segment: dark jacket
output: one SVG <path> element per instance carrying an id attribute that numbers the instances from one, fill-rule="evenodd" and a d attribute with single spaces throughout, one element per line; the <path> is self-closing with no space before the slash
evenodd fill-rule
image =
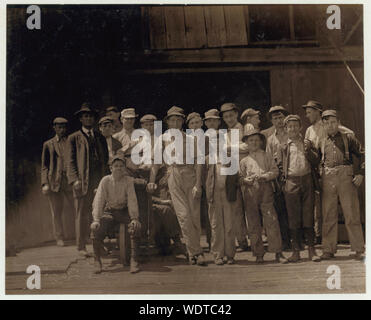
<path id="1" fill-rule="evenodd" d="M 214 203 L 215 178 L 216 170 L 216 165 L 208 163 L 210 158 L 206 157 L 206 165 L 205 163 L 206 171 L 206 198 L 209 203 Z M 239 187 L 239 178 L 238 173 L 234 175 L 226 175 L 226 196 L 228 201 L 233 202 L 237 200 L 237 194 Z"/>
<path id="2" fill-rule="evenodd" d="M 288 176 L 289 160 L 289 156 L 290 156 L 289 152 L 288 143 L 285 143 L 278 148 L 277 155 L 277 165 L 279 169 L 280 173 L 279 179 L 281 183 L 284 183 Z M 318 150 L 311 144 L 308 148 L 304 148 L 304 152 L 305 156 L 309 163 L 311 167 L 311 172 L 315 189 L 319 189 L 319 184 L 317 174 L 317 169 L 319 165 L 320 161 Z"/>
<path id="3" fill-rule="evenodd" d="M 69 136 L 67 146 L 68 146 L 67 171 L 68 184 L 73 184 L 76 180 L 81 180 L 82 184 L 81 192 L 77 193 L 75 189 L 73 189 L 74 197 L 84 196 L 87 192 L 89 183 L 89 145 L 87 136 L 80 129 Z M 96 143 L 96 147 L 100 164 L 100 171 L 95 173 L 101 177 L 106 176 L 109 172 L 108 162 L 109 158 L 107 144 L 106 140 L 99 132 L 94 130 L 94 135 Z"/>
<path id="4" fill-rule="evenodd" d="M 59 192 L 60 188 L 63 169 L 63 154 L 59 147 L 57 135 L 51 139 L 45 142 L 44 141 L 41 159 L 41 186 L 48 184 L 51 191 L 55 192 Z M 64 159 L 66 161 L 68 159 Z"/>

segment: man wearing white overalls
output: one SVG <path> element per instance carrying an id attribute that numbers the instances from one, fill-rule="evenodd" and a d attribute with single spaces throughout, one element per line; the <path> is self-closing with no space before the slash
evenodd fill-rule
<path id="1" fill-rule="evenodd" d="M 196 164 L 186 164 L 186 156 L 188 151 L 186 145 L 187 136 L 182 130 L 185 116 L 182 108 L 174 106 L 168 110 L 165 120 L 169 129 L 176 129 L 181 133 L 183 142 L 183 159 L 182 164 L 172 163 L 169 168 L 170 173 L 168 183 L 171 199 L 178 219 L 189 256 L 191 264 L 205 265 L 203 250 L 200 244 L 201 227 L 200 222 L 200 203 L 202 187 L 201 176 L 202 165 Z M 147 186 L 148 193 L 152 193 L 157 187 L 155 183 L 158 170 L 161 165 L 153 164 L 151 171 L 150 181 Z M 155 147 L 155 153 L 165 151 L 164 155 L 166 154 L 168 147 L 174 142 L 166 138 L 170 136 L 167 132 L 161 136 L 162 149 L 158 144 Z"/>

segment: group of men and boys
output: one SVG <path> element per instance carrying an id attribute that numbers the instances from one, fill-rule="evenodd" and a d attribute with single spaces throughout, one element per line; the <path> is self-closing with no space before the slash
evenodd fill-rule
<path id="1" fill-rule="evenodd" d="M 64 246 L 63 221 L 63 198 L 74 204 L 76 241 L 79 254 L 87 257 L 86 245 L 90 234 L 93 242 L 96 272 L 102 272 L 101 256 L 104 252 L 103 241 L 114 225 L 120 222 L 128 223 L 130 238 L 130 272 L 139 272 L 138 246 L 152 237 L 160 248 L 167 248 L 172 241 L 175 248 L 186 255 L 191 264 L 207 265 L 200 242 L 201 220 L 206 228 L 207 237 L 216 265 L 235 264 L 236 241 L 241 250 L 248 250 L 247 235 L 257 263 L 262 263 L 265 252 L 263 237 L 267 239 L 269 252 L 274 252 L 278 263 L 297 262 L 306 242 L 310 261 L 333 259 L 337 249 L 338 207 L 339 201 L 343 213 L 350 243 L 355 259 L 364 260 L 364 242 L 357 189 L 363 181 L 365 167 L 364 150 L 352 131 L 341 125 L 336 110 L 324 110 L 318 101 L 310 101 L 303 106 L 311 125 L 302 137 L 302 119 L 297 115 L 289 114 L 283 106 L 271 106 L 268 115 L 273 127 L 260 131 L 260 112 L 251 108 L 244 110 L 242 114 L 234 103 L 225 103 L 220 108 L 207 111 L 203 117 L 194 111 L 186 117 L 182 108 L 174 106 L 167 111 L 164 121 L 169 129 L 180 130 L 185 144 L 188 135 L 183 131 L 184 123 L 191 130 L 206 128 L 218 131 L 223 121 L 227 128 L 226 137 L 227 151 L 231 152 L 233 141 L 231 137 L 232 128 L 238 130 L 238 144 L 233 146 L 238 151 L 239 169 L 237 174 L 227 175 L 221 173 L 226 165 L 218 156 L 213 161 L 207 151 L 203 163 L 135 164 L 131 158 L 138 141 L 131 139 L 137 116 L 134 108 L 126 108 L 120 112 L 117 107 L 107 107 L 105 116 L 98 121 L 99 131 L 95 129 L 96 111 L 86 102 L 75 114 L 82 124 L 79 130 L 67 136 L 67 120 L 60 117 L 53 119 L 55 137 L 45 142 L 43 146 L 41 180 L 43 194 L 48 195 L 53 221 L 55 238 L 59 246 Z M 149 132 L 153 146 L 155 115 L 147 114 L 140 118 L 141 127 Z M 322 241 L 322 256 L 317 255 L 314 245 Z M 282 252 L 290 248 L 293 253 L 287 259 Z M 171 142 L 160 140 L 165 148 Z M 359 158 L 357 169 L 353 157 Z"/>

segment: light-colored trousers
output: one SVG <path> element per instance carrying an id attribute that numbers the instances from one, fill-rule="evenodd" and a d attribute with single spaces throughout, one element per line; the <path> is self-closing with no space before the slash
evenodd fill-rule
<path id="1" fill-rule="evenodd" d="M 341 207 L 344 215 L 346 227 L 352 251 L 364 252 L 364 240 L 360 217 L 360 209 L 357 189 L 353 183 L 353 170 L 351 166 L 341 166 L 328 170 L 325 169 L 322 176 L 323 184 L 322 207 L 323 218 L 322 231 L 322 251 L 328 253 L 336 253 L 337 249 L 338 225 L 338 200 L 340 200 Z"/>
<path id="2" fill-rule="evenodd" d="M 192 165 L 173 165 L 169 168 L 170 172 L 168 182 L 169 190 L 171 198 L 175 211 L 183 236 L 190 257 L 204 253 L 200 244 L 201 229 L 200 218 L 200 199 L 195 199 L 192 194 L 192 190 L 196 182 L 196 176 L 195 167 Z"/>
<path id="3" fill-rule="evenodd" d="M 214 201 L 209 204 L 209 210 L 208 210 L 211 228 L 211 251 L 213 252 L 215 259 L 222 259 L 223 257 L 234 258 L 236 249 L 235 247 L 234 218 L 234 204 L 227 200 L 225 188 L 221 189 L 215 187 L 214 192 Z"/>
<path id="4" fill-rule="evenodd" d="M 251 248 L 254 256 L 263 256 L 265 252 L 262 237 L 263 226 L 265 228 L 268 240 L 268 249 L 270 252 L 279 253 L 282 251 L 282 243 L 280 229 L 277 214 L 274 207 L 274 198 L 272 186 L 270 182 L 259 183 L 259 188 L 255 188 L 254 186 L 244 187 L 245 192 L 244 197 L 246 212 L 248 223 L 248 231 L 251 243 Z"/>

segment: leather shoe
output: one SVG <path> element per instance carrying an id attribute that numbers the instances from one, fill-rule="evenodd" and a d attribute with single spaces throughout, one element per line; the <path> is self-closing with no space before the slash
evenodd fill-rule
<path id="1" fill-rule="evenodd" d="M 102 264 L 100 260 L 95 260 L 94 265 L 94 272 L 95 274 L 99 274 L 102 273 Z"/>
<path id="2" fill-rule="evenodd" d="M 224 264 L 223 260 L 219 258 L 217 259 L 215 259 L 215 264 L 220 266 Z"/>
<path id="3" fill-rule="evenodd" d="M 324 252 L 321 256 L 320 255 L 321 260 L 329 260 L 334 258 L 335 257 L 333 253 Z"/>
<path id="4" fill-rule="evenodd" d="M 288 259 L 285 258 L 282 253 L 276 253 L 276 262 L 283 264 L 287 264 L 288 263 Z"/>
<path id="5" fill-rule="evenodd" d="M 288 258 L 288 262 L 293 263 L 298 262 L 300 259 L 300 252 L 298 251 L 293 251 L 291 256 Z"/>
<path id="6" fill-rule="evenodd" d="M 205 266 L 206 264 L 206 262 L 203 255 L 201 254 L 196 257 L 197 260 L 197 264 L 200 266 Z"/>
<path id="7" fill-rule="evenodd" d="M 135 259 L 131 258 L 130 261 L 130 273 L 136 273 L 140 271 L 139 265 L 137 261 Z"/>

